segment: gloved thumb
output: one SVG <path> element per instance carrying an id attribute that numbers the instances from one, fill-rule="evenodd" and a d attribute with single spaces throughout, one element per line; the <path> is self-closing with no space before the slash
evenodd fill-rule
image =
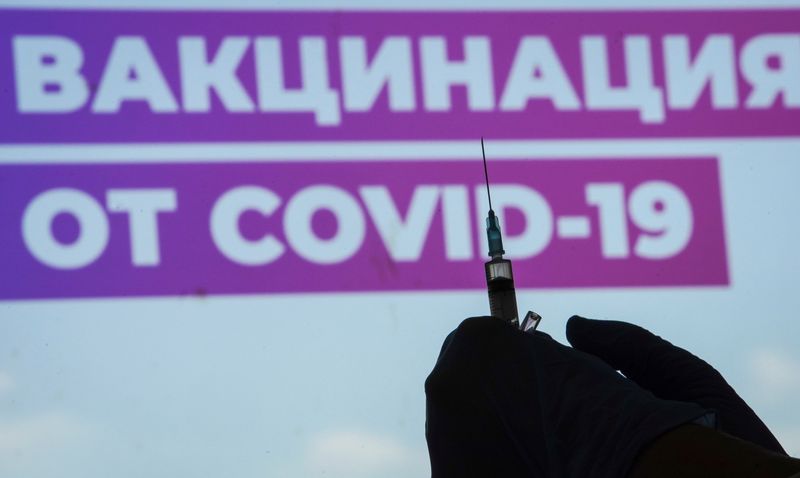
<path id="1" fill-rule="evenodd" d="M 566 332 L 567 339 L 574 348 L 598 357 L 646 390 L 663 399 L 692 402 L 717 411 L 720 429 L 730 434 L 757 444 L 776 452 L 785 454 L 783 449 L 768 429 L 752 410 L 738 395 L 715 368 L 686 350 L 676 346 L 643 328 L 632 324 L 616 321 L 592 320 L 573 315 L 567 323 Z"/>

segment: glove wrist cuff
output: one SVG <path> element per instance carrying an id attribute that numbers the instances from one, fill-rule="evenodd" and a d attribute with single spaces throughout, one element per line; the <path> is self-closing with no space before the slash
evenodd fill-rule
<path id="1" fill-rule="evenodd" d="M 677 428 L 663 435 L 649 446 L 641 453 L 628 476 L 630 478 L 655 478 L 680 476 L 686 478 L 785 478 L 800 471 L 800 460 L 776 454 L 751 443 L 733 437 L 724 433 L 689 423 Z"/>

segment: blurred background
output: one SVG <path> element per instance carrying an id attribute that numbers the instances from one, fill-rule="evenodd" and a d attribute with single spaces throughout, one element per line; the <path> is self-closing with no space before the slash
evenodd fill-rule
<path id="1" fill-rule="evenodd" d="M 446 335 L 466 317 L 489 314 L 484 281 L 484 195 L 479 137 L 486 136 L 494 198 L 516 274 L 518 307 L 543 315 L 542 329 L 564 343 L 564 323 L 571 315 L 636 322 L 713 364 L 756 411 L 792 455 L 800 455 L 800 362 L 797 281 L 800 189 L 800 2 L 773 2 L 754 10 L 745 2 L 697 1 L 509 2 L 425 2 L 87 1 L 0 1 L 0 475 L 10 477 L 420 477 L 430 475 L 424 432 L 424 384 Z"/>

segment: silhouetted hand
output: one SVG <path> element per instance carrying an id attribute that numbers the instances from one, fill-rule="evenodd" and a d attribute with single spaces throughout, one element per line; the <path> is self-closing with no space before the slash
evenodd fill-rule
<path id="1" fill-rule="evenodd" d="M 705 361 L 638 326 L 624 322 L 592 320 L 574 316 L 567 323 L 567 339 L 574 348 L 600 358 L 612 368 L 618 370 L 642 388 L 662 399 L 696 403 L 702 407 L 716 410 L 718 429 L 738 438 L 751 442 L 776 453 L 787 454 L 766 426 L 717 371 Z"/>
<path id="2" fill-rule="evenodd" d="M 488 477 L 619 478 L 625 476 L 639 453 L 646 445 L 667 431 L 708 416 L 710 411 L 700 405 L 660 398 L 621 375 L 605 362 L 594 356 L 561 344 L 544 333 L 525 333 L 497 318 L 479 317 L 465 320 L 445 341 L 436 366 L 426 381 L 427 407 L 426 433 L 434 478 L 483 476 Z"/>

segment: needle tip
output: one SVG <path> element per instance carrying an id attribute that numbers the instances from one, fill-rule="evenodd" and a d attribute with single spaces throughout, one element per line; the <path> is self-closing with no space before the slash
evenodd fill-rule
<path id="1" fill-rule="evenodd" d="M 490 212 L 492 212 L 492 208 L 490 190 L 489 185 L 488 172 L 485 152 L 484 143 L 484 139 L 485 138 L 481 137 L 481 143 L 483 159 L 483 162 L 485 177 L 487 194 L 489 205 Z"/>

